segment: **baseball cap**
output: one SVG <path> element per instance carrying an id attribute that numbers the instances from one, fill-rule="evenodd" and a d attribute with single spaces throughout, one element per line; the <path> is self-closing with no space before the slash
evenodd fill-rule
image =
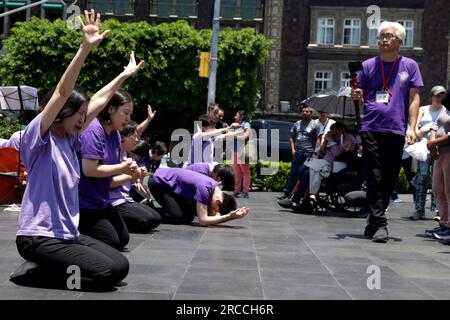
<path id="1" fill-rule="evenodd" d="M 437 95 L 441 93 L 445 93 L 446 91 L 446 89 L 442 86 L 437 85 L 439 86 L 434 86 L 431 90 L 431 95 Z"/>

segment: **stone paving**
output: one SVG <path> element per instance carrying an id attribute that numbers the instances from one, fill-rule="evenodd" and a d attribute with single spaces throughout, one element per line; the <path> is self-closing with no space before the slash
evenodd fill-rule
<path id="1" fill-rule="evenodd" d="M 249 199 L 239 199 L 239 204 L 248 206 L 252 209 L 248 218 L 213 227 L 161 225 L 154 233 L 142 235 L 132 234 L 128 252 L 124 253 L 130 261 L 130 271 L 122 286 L 115 291 L 103 293 L 81 292 L 23 287 L 10 283 L 8 274 L 23 262 L 16 250 L 14 238 L 18 212 L 0 211 L 0 299 L 63 300 L 108 300 L 112 299 L 127 300 L 207 300 L 254 300 L 275 299 L 292 300 L 315 299 L 450 299 L 450 247 L 424 236 L 422 231 L 437 226 L 432 219 L 421 221 L 409 221 L 406 217 L 412 213 L 413 203 L 410 195 L 401 195 L 402 203 L 391 203 L 388 213 L 391 239 L 387 244 L 373 243 L 361 236 L 366 222 L 364 218 L 352 218 L 336 213 L 317 215 L 295 214 L 278 206 L 274 193 L 252 192 Z M 369 290 L 367 286 L 368 277 L 367 268 L 373 264 L 380 268 L 381 289 Z"/>

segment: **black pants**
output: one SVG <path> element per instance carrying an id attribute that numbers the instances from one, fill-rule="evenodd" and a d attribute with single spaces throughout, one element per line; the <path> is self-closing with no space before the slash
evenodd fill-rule
<path id="1" fill-rule="evenodd" d="M 53 238 L 38 236 L 17 236 L 16 243 L 19 254 L 26 260 L 38 263 L 38 268 L 33 271 L 30 285 L 44 286 L 67 288 L 67 281 L 71 274 L 67 268 L 70 266 L 78 266 L 80 270 L 80 275 L 81 289 L 103 289 L 110 288 L 127 276 L 129 269 L 129 264 L 127 259 L 118 251 L 102 242 L 85 235 L 81 235 L 75 240 L 64 240 Z"/>
<path id="2" fill-rule="evenodd" d="M 80 233 L 84 234 L 101 241 L 119 250 L 123 249 L 129 243 L 129 233 L 127 227 L 119 214 L 111 209 L 113 207 L 109 206 L 104 209 L 86 209 L 80 208 L 80 218 L 79 229 Z"/>
<path id="3" fill-rule="evenodd" d="M 197 214 L 196 207 L 196 202 L 188 200 L 176 194 L 168 188 L 164 186 L 154 183 L 153 179 L 149 179 L 148 185 L 151 192 L 157 202 L 161 205 L 162 209 L 160 212 L 161 218 L 162 223 L 175 224 L 190 224 L 193 220 Z"/>
<path id="4" fill-rule="evenodd" d="M 121 216 L 127 227 L 130 233 L 147 233 L 153 229 L 159 226 L 161 221 L 161 217 L 158 212 L 148 206 L 140 203 L 132 202 L 127 202 L 114 207 L 113 206 L 111 210 Z"/>
<path id="5" fill-rule="evenodd" d="M 379 228 L 387 225 L 387 220 L 385 215 L 385 211 L 389 203 L 399 172 L 401 165 L 405 137 L 403 136 L 390 133 L 378 132 L 362 132 L 363 154 L 365 166 L 365 172 L 367 187 L 367 195 L 370 211 L 368 218 L 368 224 Z"/>

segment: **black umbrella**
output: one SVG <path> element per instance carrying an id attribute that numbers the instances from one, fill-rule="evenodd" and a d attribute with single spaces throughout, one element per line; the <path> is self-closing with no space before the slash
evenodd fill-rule
<path id="1" fill-rule="evenodd" d="M 352 101 L 351 94 L 351 87 L 340 87 L 338 88 L 331 88 L 323 90 L 302 101 L 302 104 L 305 104 L 309 107 L 318 112 L 324 112 L 328 113 L 332 117 L 355 117 L 356 114 L 354 102 Z"/>

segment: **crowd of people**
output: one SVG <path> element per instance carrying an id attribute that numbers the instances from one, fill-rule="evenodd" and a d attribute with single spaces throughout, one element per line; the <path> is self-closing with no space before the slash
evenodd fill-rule
<path id="1" fill-rule="evenodd" d="M 90 52 L 105 39 L 110 31 L 99 33 L 100 16 L 93 11 L 85 13 L 81 23 L 82 43 L 55 88 L 48 93 L 42 103 L 42 110 L 25 129 L 16 133 L 0 146 L 18 149 L 27 172 L 27 185 L 22 201 L 16 241 L 19 254 L 27 261 L 11 275 L 11 280 L 20 284 L 65 286 L 68 266 L 77 265 L 81 270 L 83 290 L 100 290 L 113 287 L 127 276 L 130 264 L 121 252 L 126 251 L 131 233 L 149 233 L 162 223 L 191 224 L 196 217 L 200 226 L 207 226 L 243 218 L 249 214 L 249 207 L 238 207 L 236 198 L 248 198 L 251 184 L 250 164 L 245 151 L 251 132 L 248 114 L 242 110 L 237 112 L 231 125 L 224 123 L 224 110 L 212 103 L 205 114 L 200 116 L 186 163 L 180 168 L 159 168 L 162 159 L 168 150 L 163 142 L 158 141 L 151 145 L 140 137 L 154 119 L 156 113 L 149 104 L 146 119 L 139 124 L 131 120 L 134 107 L 132 96 L 120 86 L 141 69 L 145 61 L 137 63 L 133 51 L 123 71 L 91 97 L 76 82 L 83 64 Z M 364 108 L 361 126 L 352 134 L 345 123 L 330 119 L 328 113 L 319 111 L 318 119 L 312 119 L 313 111 L 306 103 L 301 108 L 301 119 L 292 125 L 290 141 L 292 156 L 290 177 L 277 203 L 282 207 L 296 209 L 312 194 L 318 193 L 323 179 L 362 164 L 361 172 L 368 212 L 364 235 L 376 242 L 389 241 L 386 212 L 391 199 L 396 200 L 395 184 L 402 165 L 414 194 L 415 209 L 411 220 L 424 219 L 429 176 L 432 177 L 431 214 L 440 218 L 438 228 L 424 231 L 428 235 L 450 243 L 449 199 L 450 195 L 449 147 L 450 117 L 450 91 L 441 86 L 434 86 L 431 91 L 431 104 L 420 107 L 419 90 L 423 85 L 420 69 L 415 61 L 399 54 L 400 47 L 405 37 L 405 30 L 399 23 L 383 22 L 379 29 L 379 56 L 364 61 L 358 76 L 358 89 L 353 91 L 353 98 Z M 411 158 L 405 153 L 406 147 L 425 138 L 430 155 L 425 161 L 419 161 L 414 176 Z M 215 162 L 226 158 L 226 152 L 214 146 L 225 144 L 232 139 L 231 165 Z M 362 161 L 358 161 L 362 149 Z"/>
<path id="2" fill-rule="evenodd" d="M 167 149 L 163 142 L 155 142 L 151 148 L 148 141 L 140 140 L 141 135 L 155 117 L 152 107 L 148 105 L 148 117 L 139 124 L 131 120 L 134 106 L 132 96 L 120 86 L 142 68 L 144 61 L 137 63 L 132 50 L 128 64 L 120 74 L 91 97 L 76 82 L 83 64 L 90 52 L 105 39 L 110 31 L 99 33 L 100 16 L 93 11 L 85 13 L 81 21 L 82 43 L 55 88 L 47 94 L 42 103 L 42 110 L 28 125 L 25 130 L 13 135 L 3 146 L 17 149 L 27 172 L 27 185 L 21 204 L 16 241 L 19 254 L 27 261 L 11 274 L 11 280 L 18 284 L 65 287 L 68 267 L 75 265 L 80 268 L 82 290 L 101 290 L 111 288 L 125 278 L 129 270 L 129 263 L 123 254 L 130 239 L 130 233 L 149 233 L 161 223 L 190 224 L 196 216 L 201 226 L 207 226 L 245 217 L 250 210 L 246 207 L 238 208 L 234 197 L 222 190 L 235 188 L 233 171 L 229 165 L 212 165 L 212 158 L 203 152 L 199 158 L 192 155 L 193 160 L 184 168 L 158 168 Z M 199 133 L 204 149 L 208 149 L 208 138 L 215 139 L 215 134 L 210 135 L 209 128 L 223 134 L 233 132 L 234 136 L 239 137 L 239 122 L 229 126 L 222 123 L 224 111 L 216 106 L 211 115 L 201 116 L 206 126 Z M 160 206 L 156 208 L 150 193 Z M 217 124 L 221 129 L 213 129 Z"/>

